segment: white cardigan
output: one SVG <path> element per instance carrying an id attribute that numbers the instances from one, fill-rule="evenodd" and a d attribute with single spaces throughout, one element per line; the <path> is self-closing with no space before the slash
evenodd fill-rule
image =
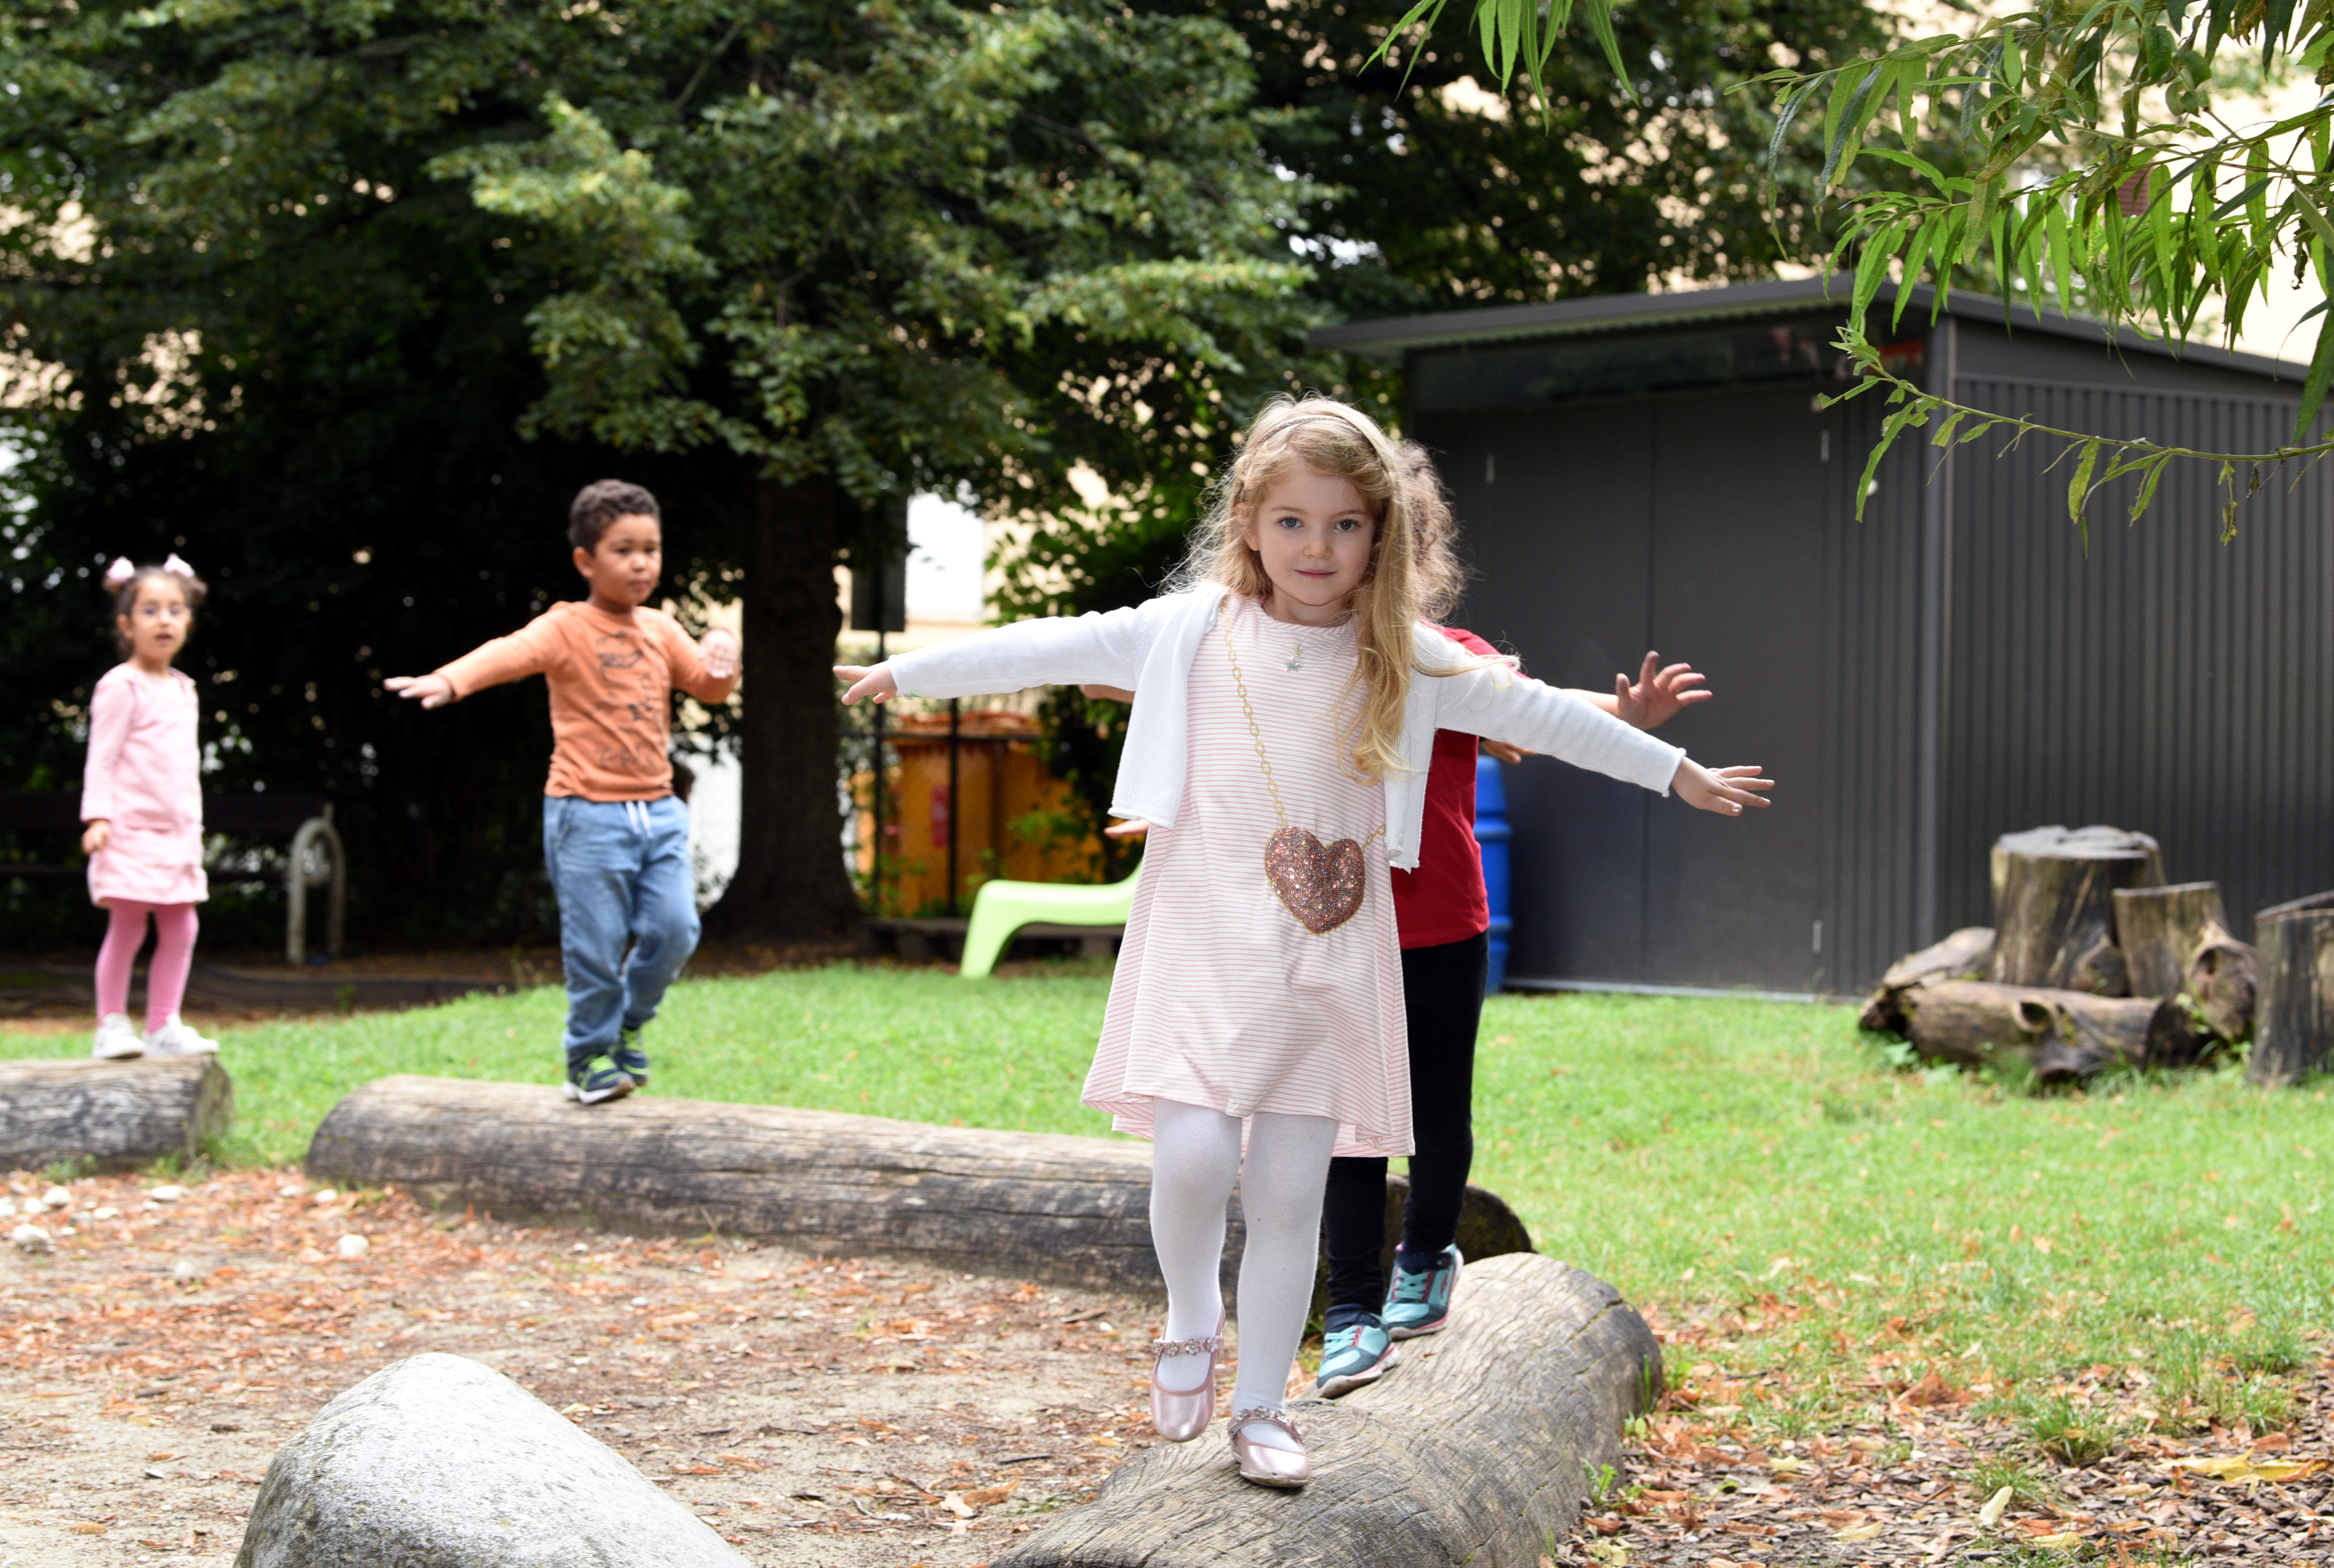
<path id="1" fill-rule="evenodd" d="M 1110 612 L 1018 622 L 892 658 L 891 669 L 901 695 L 933 698 L 1003 693 L 1042 685 L 1104 684 L 1135 692 L 1110 813 L 1172 827 L 1181 799 L 1189 757 L 1189 675 L 1203 634 L 1216 618 L 1226 590 L 1211 584 Z M 1418 664 L 1423 669 L 1453 671 L 1442 676 L 1413 673 L 1402 730 L 1403 769 L 1385 777 L 1388 856 L 1397 869 L 1415 870 L 1434 731 L 1449 729 L 1501 740 L 1665 794 L 1685 752 L 1657 740 L 1603 711 L 1499 663 L 1485 664 L 1432 629 L 1415 627 Z"/>

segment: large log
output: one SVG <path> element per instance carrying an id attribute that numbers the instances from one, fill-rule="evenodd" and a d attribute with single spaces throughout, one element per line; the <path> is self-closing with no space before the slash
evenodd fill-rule
<path id="1" fill-rule="evenodd" d="M 428 1202 L 475 1205 L 499 1215 L 573 1218 L 625 1229 L 686 1234 L 716 1231 L 783 1240 L 824 1249 L 916 1255 L 1155 1294 L 1163 1289 L 1149 1236 L 1150 1147 L 1133 1140 L 940 1127 L 820 1111 L 641 1097 L 577 1108 L 550 1087 L 403 1076 L 375 1081 L 346 1097 L 328 1114 L 311 1143 L 307 1169 L 325 1180 L 402 1186 Z M 1469 1188 L 1461 1236 L 1489 1247 L 1525 1235 L 1511 1211 L 1492 1194 Z M 1235 1202 L 1227 1248 L 1226 1289 L 1232 1289 L 1244 1227 Z"/>
<path id="2" fill-rule="evenodd" d="M 2119 889 L 2113 893 L 2115 933 L 2127 968 L 2130 995 L 2136 996 L 2174 996 L 2184 987 L 2189 962 L 2205 938 L 2208 928 L 2226 931 L 2226 919 L 2217 884 L 2208 881 L 2155 887 Z"/>
<path id="3" fill-rule="evenodd" d="M 1879 986 L 1859 1015 L 1859 1025 L 1866 1031 L 1905 1033 L 1908 1024 L 1901 1004 L 1904 993 L 1930 977 L 1974 978 L 1983 976 L 1990 965 L 1996 932 L 1991 928 L 1966 928 L 1956 930 L 1937 943 L 1899 959 L 1884 974 Z"/>
<path id="4" fill-rule="evenodd" d="M 233 1120 L 232 1082 L 214 1056 L 163 1060 L 101 1061 L 89 1059 L 0 1061 L 0 1170 L 39 1169 L 62 1161 L 110 1170 L 134 1169 L 169 1154 L 189 1159 L 201 1152 L 204 1142 L 226 1133 Z"/>
<path id="5" fill-rule="evenodd" d="M 1404 1346 L 1404 1361 L 1386 1377 L 1333 1403 L 1302 1401 L 1293 1409 L 1315 1463 L 1315 1479 L 1299 1492 L 1274 1494 L 1240 1482 L 1220 1426 L 1189 1444 L 1155 1446 L 1120 1467 L 1091 1503 L 1056 1515 L 994 1563 L 994 1568 L 1250 1568 L 1264 1563 L 1316 1568 L 1532 1568 L 1572 1530 L 1590 1486 L 1617 1462 L 1625 1422 L 1648 1409 L 1662 1389 L 1661 1351 L 1643 1319 L 1594 1275 L 1533 1254 L 1467 1265 L 1450 1329 Z"/>
<path id="6" fill-rule="evenodd" d="M 2043 1082 L 2069 1082 L 2118 1064 L 2137 1068 L 2188 1065 L 2197 1060 L 2204 1045 L 2182 1006 L 2171 998 L 2109 998 L 2066 990 L 1933 978 L 1907 989 L 1899 1000 L 1907 1021 L 1905 1032 L 1923 1059 L 1974 1068 L 2013 1060 L 2028 1062 Z"/>
<path id="7" fill-rule="evenodd" d="M 2334 894 L 2324 894 L 2262 911 L 2255 919 L 2259 968 L 2258 1011 L 2247 1074 L 2262 1084 L 2288 1084 L 2328 1067 L 2334 1053 Z"/>
<path id="8" fill-rule="evenodd" d="M 1992 850 L 1997 935 L 1988 977 L 1997 983 L 2073 990 L 2103 996 L 2127 995 L 2129 981 L 2123 955 L 2116 944 L 2113 893 L 2117 889 L 2157 886 L 2163 882 L 2157 845 L 2147 835 L 2099 825 L 2073 831 L 2054 826 L 2002 835 Z"/>

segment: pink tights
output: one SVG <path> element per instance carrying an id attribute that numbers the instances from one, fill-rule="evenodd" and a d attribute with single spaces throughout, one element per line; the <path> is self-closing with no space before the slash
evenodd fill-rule
<path id="1" fill-rule="evenodd" d="M 149 1031 L 158 1029 L 181 1006 L 199 923 L 194 903 L 157 905 L 116 898 L 110 902 L 110 926 L 96 965 L 95 982 L 99 1016 L 126 1013 L 133 960 L 144 940 L 148 916 L 151 914 L 157 931 L 157 947 L 149 968 L 147 1024 Z"/>

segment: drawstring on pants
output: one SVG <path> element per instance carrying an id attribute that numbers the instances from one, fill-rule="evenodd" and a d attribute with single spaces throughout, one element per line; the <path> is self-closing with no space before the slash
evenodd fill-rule
<path id="1" fill-rule="evenodd" d="M 637 801 L 622 802 L 627 820 L 638 838 L 645 840 L 651 837 L 652 830 L 650 818 L 649 803 Z"/>

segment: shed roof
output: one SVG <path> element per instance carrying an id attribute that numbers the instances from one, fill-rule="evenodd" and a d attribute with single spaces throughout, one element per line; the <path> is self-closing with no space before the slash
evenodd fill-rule
<path id="1" fill-rule="evenodd" d="M 1521 305 L 1499 306 L 1345 323 L 1312 331 L 1311 346 L 1393 361 L 1412 351 L 1452 348 L 1801 313 L 1828 305 L 1847 306 L 1853 280 L 1846 274 L 1654 293 L 1617 294 Z M 1948 298 L 1944 313 L 1958 318 L 2061 337 L 2273 379 L 2302 381 L 2309 372 L 2306 364 L 2193 343 L 2175 351 L 2162 341 L 2128 330 L 2114 334 L 2098 320 L 2010 305 L 1994 297 L 1955 289 Z M 1926 283 L 1914 287 L 1905 319 L 1926 319 L 1934 305 L 1935 288 Z M 1883 286 L 1881 302 L 1894 303 L 1895 286 Z"/>

